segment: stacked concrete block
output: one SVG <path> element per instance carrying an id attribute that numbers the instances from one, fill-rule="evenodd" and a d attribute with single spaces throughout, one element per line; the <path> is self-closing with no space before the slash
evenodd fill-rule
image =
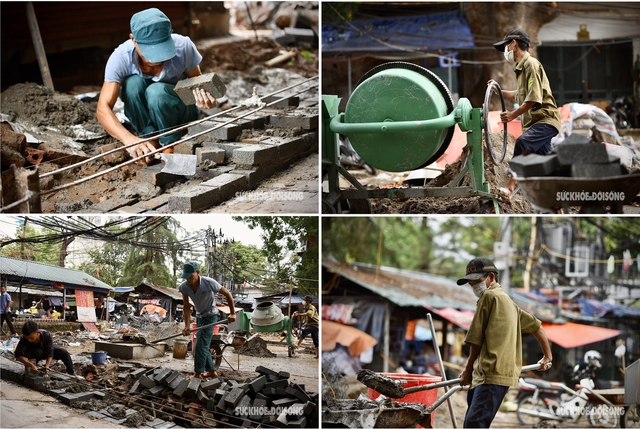
<path id="1" fill-rule="evenodd" d="M 219 120 L 208 120 L 188 127 L 188 131 L 189 135 L 202 134 L 208 138 L 223 141 L 233 141 L 236 139 L 243 129 L 241 125 L 236 123 L 226 123 L 227 121 L 221 119 Z"/>
<path id="2" fill-rule="evenodd" d="M 619 158 L 609 155 L 604 144 L 591 142 L 589 138 L 573 134 L 556 147 L 550 154 L 543 156 L 535 154 L 521 155 L 513 158 L 509 163 L 512 170 L 520 177 L 571 177 L 580 178 L 603 179 L 628 173 L 621 164 Z"/>
<path id="3" fill-rule="evenodd" d="M 198 89 L 202 89 L 210 93 L 215 98 L 220 98 L 225 95 L 227 88 L 220 78 L 216 73 L 208 73 L 179 81 L 174 88 L 175 92 L 187 106 L 197 103 L 193 94 L 193 90 Z"/>

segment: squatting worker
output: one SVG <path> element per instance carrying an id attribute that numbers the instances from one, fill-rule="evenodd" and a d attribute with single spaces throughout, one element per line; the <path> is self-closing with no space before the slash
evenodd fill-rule
<path id="1" fill-rule="evenodd" d="M 522 365 L 522 336 L 533 334 L 541 346 L 544 356 L 539 362 L 542 371 L 551 368 L 552 355 L 549 343 L 540 321 L 530 314 L 520 309 L 502 289 L 498 283 L 498 271 L 491 260 L 483 258 L 475 258 L 468 263 L 465 276 L 457 281 L 457 285 L 467 285 L 473 289 L 474 294 L 478 297 L 477 308 L 464 342 L 470 345 L 469 359 L 464 370 L 460 376 L 462 386 L 471 385 L 467 396 L 468 408 L 464 422 L 464 428 L 489 428 L 510 386 L 517 385 Z"/>
<path id="2" fill-rule="evenodd" d="M 309 295 L 304 296 L 305 301 L 304 308 L 305 312 L 294 312 L 293 317 L 300 316 L 306 316 L 306 325 L 302 332 L 296 347 L 300 347 L 303 340 L 310 334 L 315 350 L 315 358 L 319 358 L 319 340 L 318 336 L 319 328 L 319 315 L 317 309 L 312 305 L 313 297 Z"/>
<path id="3" fill-rule="evenodd" d="M 187 280 L 181 284 L 179 288 L 183 298 L 185 327 L 182 334 L 188 336 L 190 332 L 191 307 L 189 301 L 189 297 L 193 301 L 196 312 L 197 327 L 208 325 L 218 321 L 218 310 L 216 306 L 216 293 L 220 293 L 225 296 L 230 309 L 228 321 L 232 322 L 236 320 L 234 301 L 231 293 L 212 278 L 201 276 L 198 263 L 194 262 L 184 264 L 182 278 Z M 194 377 L 199 378 L 218 376 L 209 349 L 214 326 L 196 331 L 196 349 L 194 353 Z"/>
<path id="4" fill-rule="evenodd" d="M 518 109 L 500 113 L 500 119 L 504 122 L 510 122 L 520 116 L 521 120 L 523 133 L 516 141 L 514 152 L 514 157 L 531 153 L 545 155 L 551 151 L 551 139 L 559 133 L 561 126 L 560 114 L 551 90 L 550 85 L 542 64 L 529 54 L 530 38 L 523 30 L 514 29 L 507 32 L 503 40 L 493 45 L 497 50 L 503 52 L 506 60 L 510 62 L 515 62 L 514 71 L 517 78 L 517 90 L 502 90 L 502 94 L 505 99 L 514 99 L 519 105 Z M 509 198 L 515 189 L 516 180 L 511 176 L 505 192 Z"/>
<path id="5" fill-rule="evenodd" d="M 32 371 L 38 373 L 37 364 L 40 360 L 45 360 L 45 374 L 48 374 L 52 360 L 60 360 L 64 363 L 68 374 L 73 375 L 74 373 L 73 364 L 71 356 L 67 350 L 53 344 L 53 338 L 51 333 L 43 329 L 38 329 L 38 325 L 33 321 L 26 321 L 22 327 L 22 335 L 15 350 L 15 354 L 16 360 L 22 363 L 25 367 L 25 374 L 29 374 Z M 35 364 L 28 360 L 35 359 Z"/>
<path id="6" fill-rule="evenodd" d="M 207 109 L 216 107 L 216 99 L 203 89 L 193 90 L 196 105 L 186 106 L 174 91 L 175 84 L 182 79 L 201 75 L 200 64 L 202 57 L 189 37 L 173 34 L 171 22 L 167 16 L 157 8 L 150 8 L 137 13 L 132 16 L 130 23 L 131 32 L 128 40 L 116 48 L 107 62 L 103 86 L 101 90 L 97 108 L 97 118 L 107 132 L 113 137 L 128 145 L 142 139 L 127 130 L 112 112 L 119 95 L 124 104 L 124 112 L 138 136 L 148 136 L 197 119 L 199 115 L 199 108 Z M 163 137 L 138 144 L 127 149 L 132 157 L 142 156 L 162 146 L 175 142 L 187 133 L 186 129 Z M 166 152 L 173 152 L 170 147 Z"/>

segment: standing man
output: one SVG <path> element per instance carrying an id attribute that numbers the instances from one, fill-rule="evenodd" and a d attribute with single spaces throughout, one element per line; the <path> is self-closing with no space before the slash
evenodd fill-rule
<path id="1" fill-rule="evenodd" d="M 530 38 L 523 30 L 514 29 L 507 32 L 503 40 L 493 45 L 497 50 L 504 53 L 505 59 L 510 62 L 515 62 L 514 71 L 517 78 L 517 90 L 502 90 L 502 94 L 505 99 L 514 99 L 520 106 L 516 110 L 508 112 L 501 112 L 500 117 L 502 122 L 509 122 L 521 116 L 523 134 L 516 141 L 514 152 L 514 157 L 531 153 L 545 155 L 551 151 L 551 139 L 559 133 L 561 126 L 560 115 L 542 64 L 529 54 Z M 511 176 L 506 189 L 502 188 L 508 199 L 515 190 L 516 180 Z"/>
<path id="2" fill-rule="evenodd" d="M 13 303 L 10 295 L 7 291 L 6 285 L 0 285 L 0 331 L 2 329 L 5 319 L 10 330 L 12 336 L 17 336 L 15 329 L 12 323 L 12 316 L 10 310 Z"/>
<path id="3" fill-rule="evenodd" d="M 152 134 L 165 131 L 179 125 L 199 119 L 199 108 L 208 109 L 216 107 L 216 100 L 207 92 L 201 89 L 193 90 L 196 105 L 186 106 L 174 91 L 175 84 L 182 79 L 201 75 L 200 64 L 202 57 L 191 40 L 187 37 L 172 33 L 171 20 L 157 8 L 150 8 L 137 13 L 132 16 L 130 23 L 131 32 L 128 40 L 115 49 L 107 62 L 103 86 L 101 90 L 97 108 L 97 119 L 111 136 L 128 145 Z M 188 131 L 182 130 L 166 136 L 127 148 L 132 157 L 141 156 L 180 139 Z M 131 133 L 122 125 L 112 111 L 119 96 L 123 100 L 125 113 L 139 137 Z M 170 147 L 167 152 L 174 151 Z"/>
<path id="4" fill-rule="evenodd" d="M 319 315 L 317 309 L 312 305 L 313 297 L 309 295 L 304 296 L 305 303 L 304 308 L 305 312 L 294 312 L 293 317 L 302 316 L 306 316 L 306 325 L 296 346 L 299 348 L 303 340 L 309 335 L 311 336 L 315 350 L 315 358 L 319 358 L 319 341 L 318 337 L 319 327 Z"/>
<path id="5" fill-rule="evenodd" d="M 187 337 L 190 333 L 191 306 L 189 301 L 190 297 L 196 310 L 196 321 L 198 327 L 216 323 L 218 319 L 218 310 L 216 306 L 216 293 L 220 292 L 225 297 L 231 310 L 227 321 L 232 322 L 236 320 L 234 301 L 231 293 L 212 278 L 200 276 L 199 265 L 195 261 L 184 264 L 182 278 L 187 280 L 180 285 L 179 290 L 182 294 L 183 300 L 185 327 L 182 334 Z M 210 351 L 210 344 L 214 329 L 214 326 L 196 331 L 196 349 L 194 353 L 194 378 L 217 377 L 216 369 L 213 363 Z"/>
<path id="6" fill-rule="evenodd" d="M 464 422 L 464 428 L 489 428 L 510 386 L 517 385 L 522 365 L 522 337 L 533 334 L 541 346 L 544 356 L 539 362 L 542 372 L 551 368 L 552 354 L 548 340 L 540 321 L 530 314 L 520 309 L 501 288 L 497 281 L 498 271 L 491 260 L 484 258 L 476 258 L 469 262 L 466 269 L 466 276 L 457 281 L 457 285 L 468 285 L 479 299 L 477 303 L 477 308 L 464 342 L 470 345 L 470 354 L 466 367 L 460 376 L 462 386 L 471 385 L 467 396 L 468 408 Z"/>
<path id="7" fill-rule="evenodd" d="M 29 374 L 30 371 L 38 372 L 37 365 L 39 360 L 45 359 L 45 376 L 49 371 L 50 365 L 53 359 L 60 360 L 65 364 L 68 374 L 73 375 L 74 371 L 72 359 L 67 350 L 53 344 L 53 338 L 51 333 L 43 329 L 38 329 L 38 325 L 33 321 L 27 321 L 22 327 L 22 336 L 15 350 L 15 354 L 16 360 L 22 363 L 25 367 L 25 374 Z M 30 362 L 29 359 L 35 359 L 35 364 Z"/>

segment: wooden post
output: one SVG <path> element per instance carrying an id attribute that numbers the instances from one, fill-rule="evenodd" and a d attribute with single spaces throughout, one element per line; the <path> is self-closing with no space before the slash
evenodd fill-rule
<path id="1" fill-rule="evenodd" d="M 38 62 L 44 85 L 54 91 L 54 87 L 46 55 L 38 25 L 37 20 L 32 2 L 26 2 L 26 10 L 29 27 L 34 45 Z"/>

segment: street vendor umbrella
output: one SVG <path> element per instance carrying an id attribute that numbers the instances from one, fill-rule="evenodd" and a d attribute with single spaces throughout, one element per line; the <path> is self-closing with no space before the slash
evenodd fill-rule
<path id="1" fill-rule="evenodd" d="M 330 351 L 336 348 L 336 344 L 340 344 L 348 348 L 349 352 L 353 356 L 358 356 L 363 352 L 369 349 L 377 344 L 377 340 L 370 335 L 356 328 L 327 320 L 322 320 L 322 351 Z"/>
<path id="2" fill-rule="evenodd" d="M 144 306 L 141 310 L 140 314 L 147 313 L 149 314 L 158 313 L 160 317 L 164 317 L 167 312 L 164 308 L 150 304 Z"/>

